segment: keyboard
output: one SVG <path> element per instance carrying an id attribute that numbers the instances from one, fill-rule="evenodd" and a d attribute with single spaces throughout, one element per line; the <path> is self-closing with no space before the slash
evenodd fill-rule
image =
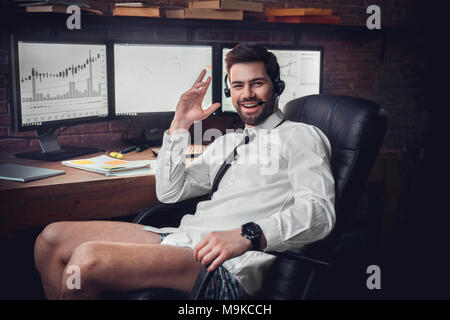
<path id="1" fill-rule="evenodd" d="M 190 145 L 187 149 L 185 153 L 185 155 L 187 158 L 192 157 L 197 157 L 201 155 L 205 149 L 207 147 L 204 145 Z M 161 148 L 152 148 L 152 151 L 155 156 L 158 156 L 160 149 Z"/>

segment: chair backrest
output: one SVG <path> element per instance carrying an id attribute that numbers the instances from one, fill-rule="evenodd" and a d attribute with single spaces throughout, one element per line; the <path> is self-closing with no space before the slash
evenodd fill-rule
<path id="1" fill-rule="evenodd" d="M 320 94 L 307 96 L 295 99 L 287 103 L 283 111 L 288 120 L 306 123 L 317 127 L 328 137 L 332 151 L 331 165 L 335 181 L 336 201 L 336 220 L 335 233 L 340 233 L 354 213 L 382 143 L 387 127 L 387 116 L 385 110 L 375 102 L 360 98 L 338 95 Z"/>
<path id="2" fill-rule="evenodd" d="M 330 236 L 307 247 L 302 253 L 306 256 L 327 261 L 329 249 L 336 245 L 336 239 L 345 228 L 346 222 L 356 210 L 355 210 L 381 145 L 387 126 L 387 117 L 385 112 L 377 103 L 367 100 L 353 97 L 321 94 L 308 96 L 292 100 L 285 107 L 283 111 L 288 120 L 306 123 L 316 126 L 328 137 L 332 150 L 331 164 L 336 186 L 336 225 Z M 266 299 L 294 299 L 304 297 L 308 290 L 312 277 L 317 270 L 305 270 L 304 266 L 291 259 L 279 257 L 269 271 L 269 276 L 265 279 L 263 287 L 257 298 Z M 200 199 L 196 198 L 177 204 L 172 204 L 164 210 L 173 211 L 180 209 L 183 214 L 188 210 L 195 211 L 195 205 L 186 202 L 192 200 L 194 204 Z M 156 204 L 137 216 L 134 222 L 155 225 L 143 220 L 152 216 L 151 212 L 161 211 L 162 204 Z M 204 269 L 196 284 L 197 289 L 206 283 L 204 276 L 209 273 Z M 139 293 L 139 297 L 156 296 L 152 290 L 150 294 L 144 293 Z M 200 290 L 194 290 L 190 297 L 198 297 Z M 172 295 L 162 297 L 166 299 L 172 296 L 179 298 L 179 295 Z"/>
<path id="3" fill-rule="evenodd" d="M 360 98 L 338 95 L 321 94 L 307 96 L 295 99 L 287 103 L 283 110 L 287 120 L 310 124 L 320 129 L 328 138 L 331 145 L 332 153 L 331 163 L 336 189 L 336 224 L 331 234 L 325 239 L 312 244 L 302 250 L 303 255 L 325 261 L 331 262 L 333 251 L 340 236 L 355 213 L 357 206 L 382 143 L 387 127 L 387 115 L 381 106 L 374 102 Z M 261 298 L 268 299 L 297 299 L 304 293 L 300 286 L 309 282 L 313 278 L 304 269 L 293 261 L 288 259 L 278 258 L 264 284 Z"/>

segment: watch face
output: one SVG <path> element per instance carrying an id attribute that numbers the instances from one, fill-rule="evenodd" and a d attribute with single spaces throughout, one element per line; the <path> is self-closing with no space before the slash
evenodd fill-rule
<path id="1" fill-rule="evenodd" d="M 260 228 L 257 224 L 253 223 L 248 223 L 243 226 L 243 232 L 242 232 L 245 237 L 251 240 L 260 236 L 261 229 Z"/>
<path id="2" fill-rule="evenodd" d="M 242 230 L 241 232 L 242 236 L 250 240 L 252 244 L 252 250 L 259 250 L 260 245 L 259 243 L 261 235 L 261 228 L 256 224 L 252 222 L 248 222 L 250 223 L 247 223 L 242 226 Z"/>

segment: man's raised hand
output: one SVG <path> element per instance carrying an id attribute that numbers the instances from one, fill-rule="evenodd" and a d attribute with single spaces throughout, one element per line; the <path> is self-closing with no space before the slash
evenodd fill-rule
<path id="1" fill-rule="evenodd" d="M 215 103 L 208 107 L 207 109 L 203 110 L 202 103 L 211 82 L 211 77 L 208 77 L 205 82 L 203 79 L 206 74 L 206 70 L 202 70 L 192 87 L 187 91 L 181 95 L 180 99 L 176 107 L 176 112 L 169 131 L 170 134 L 178 130 L 188 130 L 191 125 L 196 121 L 203 120 L 210 116 L 220 105 L 220 103 Z"/>

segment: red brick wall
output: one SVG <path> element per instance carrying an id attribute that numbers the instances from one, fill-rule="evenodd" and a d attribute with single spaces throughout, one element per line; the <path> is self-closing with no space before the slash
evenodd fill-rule
<path id="1" fill-rule="evenodd" d="M 422 147 L 427 117 L 424 93 L 424 75 L 426 68 L 423 43 L 424 35 L 421 29 L 420 9 L 413 0 L 361 0 L 263 1 L 266 7 L 319 7 L 333 9 L 334 13 L 342 18 L 342 24 L 364 26 L 367 18 L 366 9 L 369 4 L 378 4 L 381 9 L 381 25 L 386 37 L 372 37 L 370 31 L 362 32 L 346 32 L 335 29 L 328 31 L 321 29 L 301 33 L 298 37 L 288 29 L 281 31 L 264 32 L 244 30 L 234 30 L 196 29 L 193 34 L 193 40 L 204 41 L 260 41 L 265 43 L 319 45 L 324 47 L 324 93 L 343 94 L 367 98 L 378 102 L 385 107 L 389 114 L 390 123 L 383 147 L 388 148 L 409 149 Z M 30 133 L 14 133 L 11 127 L 11 104 L 7 96 L 10 86 L 9 75 L 8 39 L 7 34 L 4 30 L 0 32 L 0 149 L 37 147 L 36 139 L 10 139 L 6 136 L 34 136 Z M 60 137 L 60 143 L 83 144 L 108 144 L 120 140 L 128 121 L 104 122 L 74 126 L 65 131 Z M 113 35 L 117 38 L 140 37 L 150 37 L 154 39 L 173 39 L 184 40 L 188 39 L 186 30 L 182 28 L 155 28 L 151 30 L 143 28 L 112 27 L 109 31 L 101 26 L 91 31 Z M 204 121 L 203 128 L 216 127 L 223 129 L 230 125 L 230 119 L 218 117 Z M 90 6 L 110 13 L 113 1 L 88 0 Z M 183 5 L 187 2 L 183 0 L 148 1 L 148 2 L 165 5 Z"/>

